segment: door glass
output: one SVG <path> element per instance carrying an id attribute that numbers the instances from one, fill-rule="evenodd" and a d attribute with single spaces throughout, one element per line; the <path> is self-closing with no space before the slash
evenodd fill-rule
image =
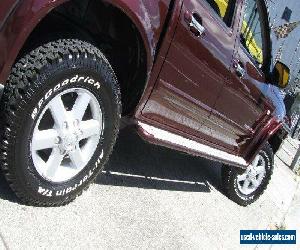
<path id="1" fill-rule="evenodd" d="M 235 7 L 235 4 L 236 0 L 206 0 L 212 8 L 217 14 L 217 15 L 221 17 L 221 18 L 226 24 L 226 25 L 230 27 L 232 22 L 233 15 Z"/>
<path id="2" fill-rule="evenodd" d="M 248 52 L 252 57 L 256 63 L 260 66 L 263 64 L 263 53 L 262 32 L 260 18 L 256 2 L 255 0 L 247 0 L 246 3 L 245 12 L 243 20 L 241 36 L 241 42 Z"/>

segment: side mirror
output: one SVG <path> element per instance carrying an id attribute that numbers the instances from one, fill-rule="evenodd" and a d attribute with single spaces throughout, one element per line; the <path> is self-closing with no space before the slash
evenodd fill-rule
<path id="1" fill-rule="evenodd" d="M 276 85 L 278 87 L 283 89 L 283 88 L 287 87 L 288 84 L 290 79 L 290 69 L 284 64 L 280 62 L 276 62 L 275 66 L 272 73 L 272 83 Z"/>

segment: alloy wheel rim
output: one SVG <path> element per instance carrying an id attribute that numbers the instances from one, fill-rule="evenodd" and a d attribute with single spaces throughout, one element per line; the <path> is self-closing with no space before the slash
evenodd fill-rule
<path id="1" fill-rule="evenodd" d="M 47 180 L 53 182 L 62 182 L 70 180 L 83 170 L 93 156 L 99 143 L 104 128 L 103 115 L 100 105 L 94 94 L 87 90 L 82 88 L 73 88 L 64 91 L 53 98 L 50 101 L 40 114 L 32 134 L 30 146 L 31 154 L 34 166 L 38 173 Z"/>
<path id="2" fill-rule="evenodd" d="M 245 195 L 249 195 L 257 190 L 260 186 L 261 185 L 266 174 L 266 162 L 264 158 L 259 154 L 249 166 L 243 174 L 237 176 L 237 185 L 240 192 Z"/>

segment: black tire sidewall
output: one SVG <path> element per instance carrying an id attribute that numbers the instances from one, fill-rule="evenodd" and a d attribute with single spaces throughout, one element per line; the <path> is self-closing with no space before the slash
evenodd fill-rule
<path id="1" fill-rule="evenodd" d="M 38 78 L 28 91 L 35 94 L 24 100 L 26 104 L 20 112 L 24 113 L 16 115 L 22 119 L 18 123 L 22 125 L 17 130 L 16 136 L 14 166 L 18 168 L 15 172 L 17 181 L 22 183 L 22 187 L 27 188 L 26 193 L 30 193 L 32 198 L 36 200 L 49 202 L 50 200 L 54 202 L 61 201 L 83 190 L 91 180 L 95 178 L 104 165 L 110 153 L 112 138 L 114 138 L 118 124 L 119 114 L 116 97 L 110 81 L 114 78 L 107 79 L 107 74 L 112 76 L 113 72 L 106 65 L 105 69 L 101 68 L 98 63 L 91 59 L 79 60 L 72 61 L 72 67 L 70 67 L 70 63 L 67 59 L 62 62 L 45 69 L 39 74 Z M 104 122 L 104 130 L 99 143 L 92 158 L 84 169 L 78 174 L 70 180 L 62 183 L 54 183 L 45 179 L 37 172 L 32 160 L 30 149 L 30 144 L 34 127 L 43 109 L 53 97 L 69 88 L 82 88 L 88 90 L 95 96 L 99 103 L 103 114 Z M 79 77 L 89 78 L 95 83 L 99 82 L 100 86 L 82 81 L 78 81 Z M 33 110 L 39 109 L 34 119 L 32 118 Z M 52 94 L 45 101 L 47 93 L 52 90 Z M 69 79 L 69 84 L 61 84 Z M 40 100 L 44 100 L 42 105 L 39 107 Z M 103 149 L 103 158 L 98 158 L 102 153 Z M 101 63 L 108 64 L 105 61 Z M 58 84 L 62 85 L 58 88 Z M 71 81 L 77 79 L 76 81 Z"/>

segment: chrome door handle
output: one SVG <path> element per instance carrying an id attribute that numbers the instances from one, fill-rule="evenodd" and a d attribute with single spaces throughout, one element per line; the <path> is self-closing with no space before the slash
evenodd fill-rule
<path id="1" fill-rule="evenodd" d="M 202 36 L 204 34 L 205 30 L 205 28 L 196 20 L 194 16 L 191 17 L 191 23 L 190 21 L 189 25 L 191 29 L 195 29 L 196 30 L 198 34 L 195 35 L 199 36 Z"/>
<path id="2" fill-rule="evenodd" d="M 189 27 L 191 32 L 196 36 L 198 37 L 203 36 L 205 32 L 205 28 L 202 26 L 201 21 L 201 17 L 197 14 L 196 13 L 192 14 L 191 13 L 187 11 L 184 16 L 184 18 Z"/>

